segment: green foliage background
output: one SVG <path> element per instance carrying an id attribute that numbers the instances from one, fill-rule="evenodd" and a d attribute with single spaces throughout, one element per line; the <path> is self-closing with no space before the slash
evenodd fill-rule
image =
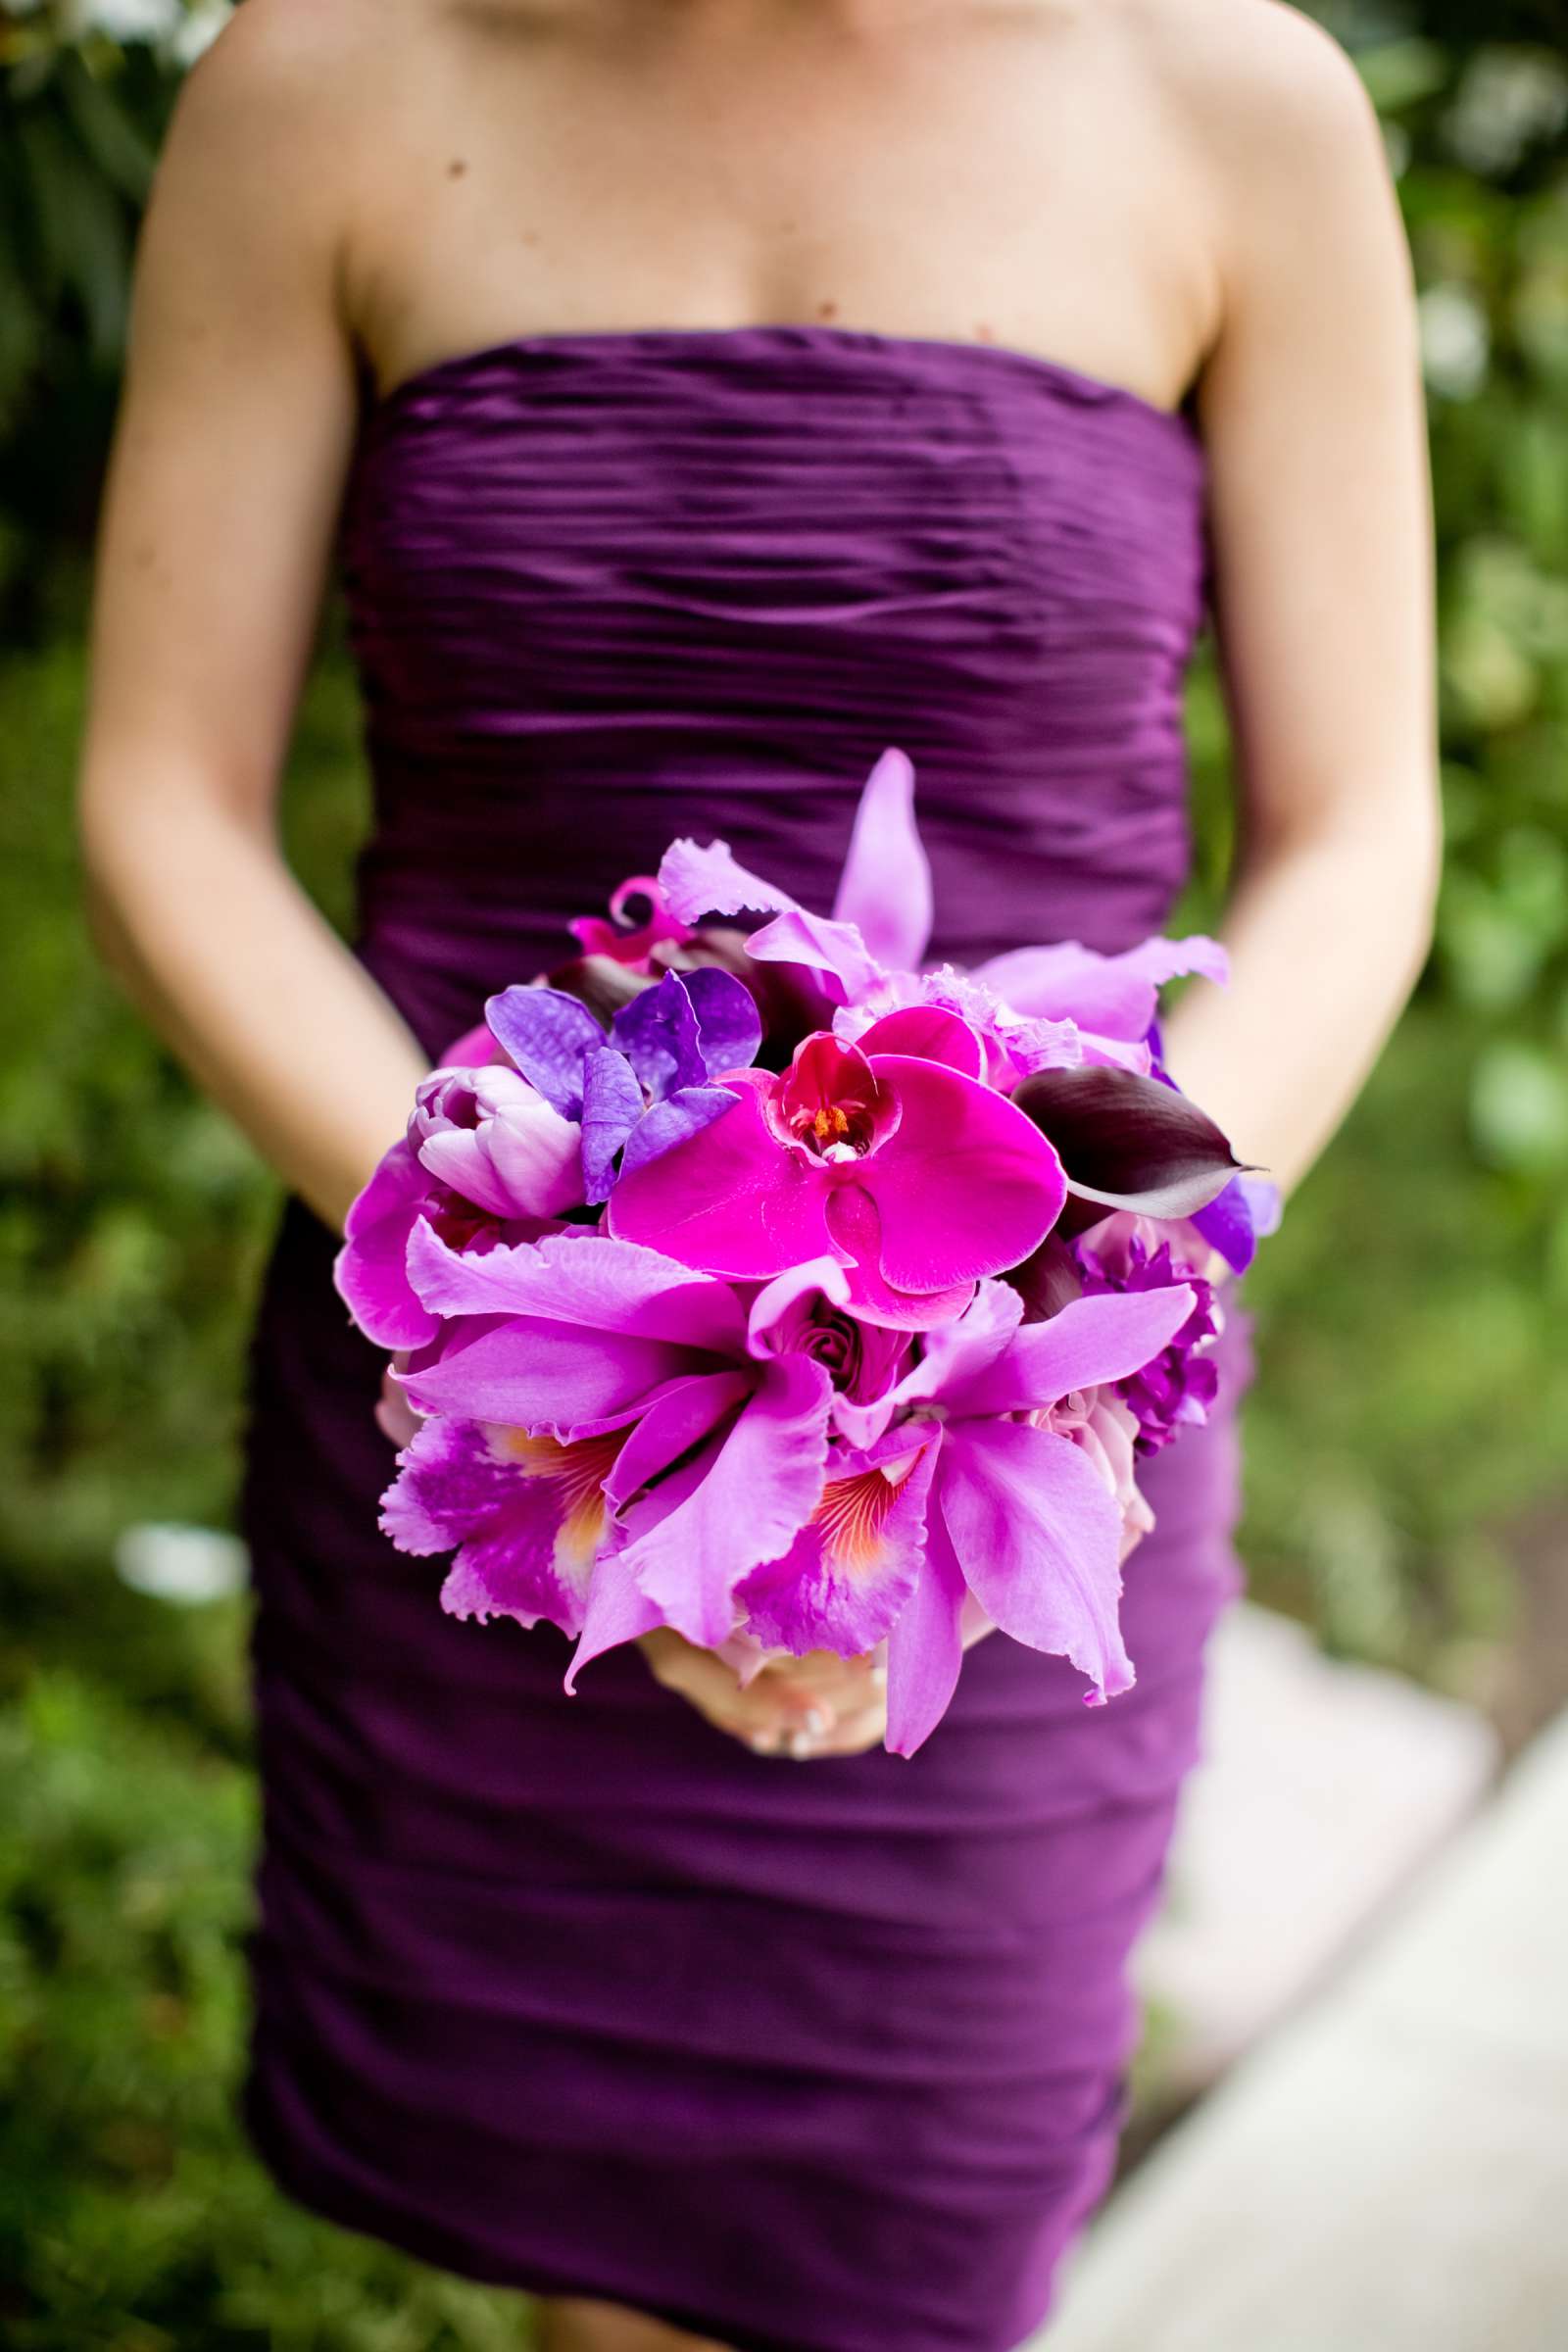
<path id="1" fill-rule="evenodd" d="M 0 2341 L 22 2352 L 492 2352 L 520 2340 L 519 2309 L 365 2247 L 290 2210 L 238 2144 L 230 2108 L 243 2017 L 240 1961 L 253 1819 L 239 1601 L 180 1612 L 129 1592 L 111 1565 L 117 1534 L 141 1519 L 224 1525 L 232 1509 L 241 1353 L 251 1292 L 277 1203 L 273 1184 L 95 970 L 78 916 L 70 804 L 82 695 L 82 617 L 99 471 L 115 396 L 134 227 L 179 66 L 216 20 L 172 0 L 19 7 L 0 18 L 0 911 L 10 984 L 0 1001 Z M 1312 1618 L 1329 1645 L 1489 1698 L 1531 1635 L 1515 1531 L 1526 1517 L 1564 1515 L 1568 1361 L 1557 1338 L 1568 1298 L 1568 74 L 1557 9 L 1327 10 L 1383 110 L 1422 286 L 1441 559 L 1442 687 L 1449 854 L 1437 949 L 1408 1014 L 1355 1111 L 1249 1278 L 1263 1369 L 1248 1409 L 1247 1552 L 1255 1592 Z M 348 919 L 348 863 L 366 818 L 354 687 L 332 609 L 295 741 L 284 820 L 290 856 L 333 916 Z M 1200 860 L 1182 918 L 1212 916 L 1228 858 L 1228 748 L 1208 648 L 1189 690 Z"/>

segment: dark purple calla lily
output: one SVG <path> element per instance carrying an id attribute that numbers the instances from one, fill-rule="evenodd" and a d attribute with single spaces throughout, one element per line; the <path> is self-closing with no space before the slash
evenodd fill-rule
<path id="1" fill-rule="evenodd" d="M 1167 1218 L 1187 1217 L 1216 1198 L 1242 1167 L 1218 1126 L 1173 1086 L 1107 1063 L 1037 1072 L 1018 1084 L 1012 1102 L 1052 1141 L 1062 1162 L 1070 1194 L 1078 1200 Z"/>

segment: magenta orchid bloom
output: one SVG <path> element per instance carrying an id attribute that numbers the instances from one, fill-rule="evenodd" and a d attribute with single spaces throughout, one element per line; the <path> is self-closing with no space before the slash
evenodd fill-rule
<path id="1" fill-rule="evenodd" d="M 898 1436 L 927 1417 L 934 1460 L 921 1573 L 888 1639 L 888 1746 L 907 1755 L 920 1745 L 948 1707 L 961 1663 L 963 1603 L 970 1594 L 991 1623 L 1030 1647 L 1064 1655 L 1092 1681 L 1089 1704 L 1131 1687 L 1135 1675 L 1117 1624 L 1124 1513 L 1095 1464 L 1069 1436 L 1033 1420 L 1069 1396 L 1135 1373 L 1167 1343 L 1192 1310 L 1196 1293 L 1185 1283 L 1142 1294 L 1081 1298 L 1042 1323 L 1024 1324 L 1022 1297 L 1006 1285 L 987 1282 L 964 1318 L 929 1335 L 923 1358 L 883 1400 L 888 1414 L 910 1413 Z"/>
<path id="2" fill-rule="evenodd" d="M 657 877 L 635 876 L 622 883 L 610 899 L 610 920 L 596 916 L 573 919 L 565 926 L 579 942 L 586 956 L 601 956 L 640 973 L 651 974 L 657 969 L 653 952 L 665 945 L 683 946 L 695 936 L 691 928 L 670 913 Z M 636 900 L 646 901 L 649 911 L 643 923 L 628 922 L 625 909 Z"/>
<path id="3" fill-rule="evenodd" d="M 421 1302 L 407 1277 L 407 1249 L 416 1224 L 424 1217 L 455 1247 L 487 1248 L 497 1240 L 529 1241 L 550 1230 L 561 1211 L 583 1202 L 581 1133 L 578 1123 L 564 1118 L 509 1062 L 434 1069 L 418 1086 L 407 1135 L 389 1149 L 349 1211 L 334 1267 L 334 1284 L 362 1331 L 388 1349 L 419 1348 L 437 1336 L 439 1321 Z"/>
<path id="4" fill-rule="evenodd" d="M 1007 1100 L 946 1061 L 847 1047 L 824 1031 L 805 1041 L 784 1073 L 742 1072 L 726 1081 L 737 1107 L 703 1135 L 623 1175 L 609 1199 L 608 1230 L 708 1273 L 762 1281 L 826 1255 L 846 1267 L 851 1310 L 872 1322 L 925 1327 L 961 1313 L 979 1277 L 1003 1271 L 1030 1253 L 1054 1224 L 1066 1193 L 1054 1147 Z"/>

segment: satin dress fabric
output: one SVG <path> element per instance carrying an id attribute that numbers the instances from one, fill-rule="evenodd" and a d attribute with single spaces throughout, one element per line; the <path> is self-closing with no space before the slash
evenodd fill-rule
<path id="1" fill-rule="evenodd" d="M 1238 1403 L 1251 1372 L 1249 1309 L 1232 1296 L 1212 1417 L 1144 1465 L 1156 1526 L 1126 1562 L 1122 1617 L 1137 1686 L 1098 1708 L 1072 1666 L 995 1634 L 969 1651 L 950 1713 L 919 1753 L 803 1761 L 755 1754 L 655 1682 L 635 1647 L 601 1657 L 567 1698 L 559 1633 L 449 1620 L 436 1605 L 443 1563 L 400 1555 L 375 1526 L 394 1452 L 372 1419 L 382 1365 L 332 1289 L 333 1235 L 296 1199 L 284 1208 L 253 1331 L 242 1513 L 255 1578 L 253 1664 L 264 1804 L 247 2123 L 275 2179 L 312 2210 L 467 2278 L 619 2301 L 748 2352 L 1008 2352 L 1053 2311 L 1063 2256 L 1110 2181 L 1139 2025 L 1128 1956 L 1161 1890 L 1179 1788 L 1200 1753 L 1206 1637 L 1240 1588 Z M 596 910 L 678 832 L 725 838 L 744 862 L 826 911 L 866 772 L 889 744 L 909 755 L 935 883 L 934 957 L 968 963 L 1019 944 L 1073 938 L 1111 952 L 1161 928 L 1190 861 L 1181 689 L 1207 594 L 1206 457 L 1192 418 L 1066 366 L 1002 347 L 784 325 L 521 336 L 438 362 L 364 406 L 337 543 L 376 807 L 360 868 L 356 953 L 435 1058 L 497 991 L 570 953 L 564 919 Z"/>

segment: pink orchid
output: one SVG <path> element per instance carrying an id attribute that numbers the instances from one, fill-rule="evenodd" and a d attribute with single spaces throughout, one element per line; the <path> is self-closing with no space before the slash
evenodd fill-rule
<path id="1" fill-rule="evenodd" d="M 962 1658 L 965 1598 L 970 1595 L 992 1624 L 1029 1646 L 1064 1655 L 1092 1681 L 1088 1703 L 1100 1703 L 1135 1680 L 1117 1623 L 1125 1515 L 1099 1467 L 1062 1428 L 1049 1426 L 1050 1407 L 1135 1371 L 1158 1351 L 1191 1311 L 1195 1292 L 1181 1283 L 1151 1293 L 1079 1298 L 1046 1321 L 1025 1325 L 1021 1295 L 1004 1284 L 986 1282 L 964 1318 L 929 1335 L 922 1359 L 891 1392 L 884 1404 L 890 1421 L 902 1411 L 929 1421 L 928 1442 L 935 1455 L 920 1574 L 888 1638 L 888 1746 L 906 1755 L 919 1746 L 947 1709 Z"/>
<path id="2" fill-rule="evenodd" d="M 841 1305 L 846 1282 L 834 1260 L 796 1268 L 744 1302 L 732 1287 L 632 1244 L 581 1234 L 468 1258 L 421 1224 L 409 1246 L 409 1268 L 423 1304 L 449 1322 L 443 1339 L 394 1375 L 414 1408 L 429 1418 L 400 1458 L 400 1475 L 385 1498 L 383 1527 L 405 1550 L 459 1549 L 442 1599 L 455 1614 L 509 1614 L 529 1625 L 543 1615 L 579 1638 L 571 1674 L 600 1651 L 664 1623 L 705 1646 L 719 1646 L 742 1628 L 736 1590 L 753 1568 L 787 1554 L 822 1498 L 837 1375 L 864 1393 L 873 1376 L 867 1356 L 824 1362 L 805 1302 L 813 1291 Z M 884 1348 L 878 1361 L 890 1377 L 900 1356 Z"/>
<path id="3" fill-rule="evenodd" d="M 619 1238 L 655 1248 L 703 1272 L 762 1281 L 805 1261 L 829 1256 L 847 1268 L 851 1310 L 872 1322 L 922 1327 L 953 1318 L 967 1304 L 975 1279 L 1012 1266 L 1037 1247 L 1059 1213 L 1066 1188 L 1054 1148 L 1007 1100 L 945 1061 L 846 1047 L 825 1031 L 806 1040 L 782 1075 L 743 1070 L 724 1079 L 737 1106 L 703 1133 L 622 1177 L 610 1197 L 607 1227 Z"/>
<path id="4" fill-rule="evenodd" d="M 990 1082 L 1004 1086 L 1033 1070 L 1085 1060 L 1113 1062 L 1148 1076 L 1153 1063 L 1147 1040 L 1161 982 L 1194 971 L 1223 984 L 1229 969 L 1222 945 L 1200 934 L 1177 941 L 1154 938 L 1121 954 L 1103 955 L 1075 941 L 1014 951 L 963 974 L 951 967 L 921 972 L 932 927 L 933 896 L 929 865 L 913 818 L 913 770 L 906 755 L 890 747 L 876 761 L 864 787 L 831 917 L 822 918 L 740 864 L 723 842 L 676 841 L 661 862 L 659 882 L 665 910 L 694 926 L 707 914 L 769 913 L 775 918 L 751 935 L 746 950 L 755 960 L 804 968 L 812 975 L 832 1012 L 834 1030 L 853 1044 L 870 1019 L 922 1003 L 943 1005 L 970 1021 L 987 1045 Z"/>

